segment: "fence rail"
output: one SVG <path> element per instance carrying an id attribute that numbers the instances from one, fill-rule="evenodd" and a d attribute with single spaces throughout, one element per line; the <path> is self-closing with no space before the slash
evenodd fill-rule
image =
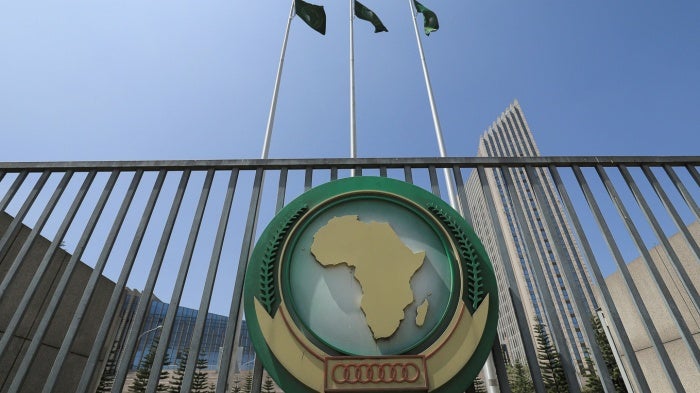
<path id="1" fill-rule="evenodd" d="M 458 191 L 456 208 L 474 225 L 492 257 L 498 275 L 502 317 L 500 345 L 493 347 L 501 392 L 509 390 L 505 363 L 526 362 L 538 392 L 544 391 L 532 323 L 544 323 L 562 359 L 570 392 L 578 392 L 592 373 L 585 367 L 585 357 L 591 358 L 607 392 L 616 391 L 590 320 L 599 307 L 630 388 L 636 391 L 692 391 L 700 373 L 700 300 L 697 293 L 700 286 L 700 212 L 697 201 L 700 196 L 700 157 L 594 157 L 420 158 L 310 159 L 0 163 L 0 392 L 91 392 L 108 383 L 116 391 L 123 391 L 135 379 L 134 364 L 147 357 L 147 341 L 154 344 L 146 392 L 155 392 L 168 357 L 175 362 L 172 344 L 183 333 L 190 354 L 198 354 L 220 340 L 215 376 L 217 393 L 229 392 L 240 365 L 241 297 L 246 265 L 258 232 L 284 204 L 315 185 L 351 175 L 387 176 L 408 181 L 448 200 L 441 168 L 447 168 Z M 181 385 L 186 392 L 197 376 L 198 355 L 188 357 Z M 222 314 L 228 318 L 225 333 L 212 334 L 208 314 Z M 184 330 L 177 305 L 198 311 Z M 153 317 L 153 301 L 171 304 L 161 319 Z M 257 362 L 254 390 L 259 390 L 260 366 Z M 566 257 L 581 254 L 582 262 Z"/>

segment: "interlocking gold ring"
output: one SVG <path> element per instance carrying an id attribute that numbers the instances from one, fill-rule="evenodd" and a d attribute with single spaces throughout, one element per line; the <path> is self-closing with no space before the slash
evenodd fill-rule
<path id="1" fill-rule="evenodd" d="M 347 384 L 388 383 L 412 383 L 418 380 L 420 376 L 420 369 L 413 363 L 388 363 L 341 363 L 334 366 L 331 372 L 331 377 L 334 382 L 338 384 Z M 342 373 L 337 373 L 340 368 Z"/>

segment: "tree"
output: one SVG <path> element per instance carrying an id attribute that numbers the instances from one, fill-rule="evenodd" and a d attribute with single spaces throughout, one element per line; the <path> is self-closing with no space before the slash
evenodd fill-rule
<path id="1" fill-rule="evenodd" d="M 117 345 L 118 344 L 114 343 L 106 361 L 104 370 L 95 393 L 105 393 L 110 392 L 113 385 L 114 379 L 116 372 L 116 366 L 115 361 Z"/>
<path id="2" fill-rule="evenodd" d="M 583 389 L 582 388 L 582 393 L 604 393 L 604 389 L 600 380 L 595 370 L 595 366 L 588 353 L 586 350 L 586 359 L 585 357 L 586 366 L 585 368 L 588 373 L 586 383 Z"/>
<path id="3" fill-rule="evenodd" d="M 534 391 L 534 385 L 526 368 L 521 362 L 517 362 L 512 366 L 508 366 L 508 378 L 512 393 L 530 393 Z"/>
<path id="4" fill-rule="evenodd" d="M 208 383 L 208 375 L 206 371 L 208 367 L 208 362 L 206 357 L 203 353 L 198 358 L 196 364 L 196 370 L 193 377 L 191 393 L 208 393 L 212 390 Z"/>
<path id="5" fill-rule="evenodd" d="M 114 374 L 106 374 L 104 371 L 96 389 L 96 393 L 107 393 L 111 391 L 114 380 Z"/>
<path id="6" fill-rule="evenodd" d="M 261 393 L 273 393 L 275 392 L 275 388 L 274 383 L 272 379 L 269 375 L 266 375 L 261 391 L 263 392 Z"/>
<path id="7" fill-rule="evenodd" d="M 186 350 L 177 354 L 177 369 L 173 371 L 173 376 L 170 381 L 170 386 L 168 391 L 171 393 L 179 393 L 181 389 L 182 383 L 184 377 L 188 356 L 188 349 L 184 349 Z"/>
<path id="8" fill-rule="evenodd" d="M 230 393 L 242 393 L 243 391 L 240 385 L 240 380 L 239 375 L 235 375 L 233 381 L 233 385 L 231 388 L 231 389 Z"/>
<path id="9" fill-rule="evenodd" d="M 477 393 L 486 393 L 486 388 L 482 379 L 478 376 L 474 379 L 473 384 L 474 392 Z"/>
<path id="10" fill-rule="evenodd" d="M 155 338 L 146 356 L 142 359 L 136 374 L 135 378 L 132 383 L 128 388 L 129 392 L 140 393 L 145 392 L 148 382 L 149 377 L 155 358 L 155 354 L 158 343 L 158 338 Z M 164 392 L 168 391 L 168 387 L 163 383 L 159 383 L 156 390 L 158 392 Z M 167 379 L 169 375 L 168 371 L 161 370 L 159 378 L 161 381 Z M 164 358 L 163 365 L 169 364 L 167 354 Z"/>
<path id="11" fill-rule="evenodd" d="M 627 391 L 622 375 L 619 369 L 613 352 L 601 322 L 597 316 L 593 314 L 591 321 L 594 331 L 595 339 L 601 351 L 603 359 L 605 363 L 614 386 L 617 393 L 626 393 Z"/>
<path id="12" fill-rule="evenodd" d="M 252 389 L 253 377 L 252 372 L 251 372 L 246 375 L 243 390 L 244 393 L 251 393 Z"/>
<path id="13" fill-rule="evenodd" d="M 537 339 L 538 348 L 538 359 L 545 387 L 548 393 L 563 393 L 568 392 L 568 387 L 561 361 L 560 356 L 555 347 L 551 342 L 549 337 L 545 329 L 545 325 L 539 323 L 534 326 Z"/>

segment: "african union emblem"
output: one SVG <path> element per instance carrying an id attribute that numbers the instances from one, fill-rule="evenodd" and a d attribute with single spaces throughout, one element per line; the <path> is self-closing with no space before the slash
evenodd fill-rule
<path id="1" fill-rule="evenodd" d="M 487 358 L 495 337 L 498 311 L 496 282 L 491 265 L 480 242 L 463 218 L 439 198 L 418 187 L 392 179 L 373 177 L 354 177 L 324 184 L 305 193 L 286 206 L 268 225 L 255 247 L 246 275 L 244 304 L 247 323 L 256 350 L 265 368 L 283 390 L 290 392 L 420 391 L 427 392 L 463 392 L 476 376 Z"/>

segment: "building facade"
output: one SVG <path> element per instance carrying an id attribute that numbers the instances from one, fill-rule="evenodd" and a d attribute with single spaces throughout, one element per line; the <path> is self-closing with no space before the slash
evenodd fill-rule
<path id="1" fill-rule="evenodd" d="M 682 385 L 688 392 L 696 390 L 700 374 L 691 354 L 681 337 L 674 319 L 665 306 L 654 279 L 650 274 L 643 258 L 639 257 L 627 264 L 634 283 L 640 294 L 641 300 L 648 310 L 654 327 L 658 332 L 666 350 L 670 355 L 671 363 Z M 645 330 L 643 322 L 619 271 L 606 278 L 606 282 L 644 374 L 648 376 L 664 376 L 662 365 L 657 357 L 650 339 Z M 661 244 L 649 249 L 651 261 L 659 271 L 691 334 L 696 343 L 700 343 L 700 313 L 693 305 L 692 294 L 684 286 L 681 279 L 669 257 L 668 252 Z M 700 240 L 700 221 L 696 221 L 687 227 L 692 239 L 687 239 L 679 233 L 668 238 L 670 245 L 687 273 L 696 292 L 700 290 L 700 264 L 697 256 L 688 241 L 694 241 L 696 246 Z M 674 392 L 673 388 L 664 377 L 646 378 L 652 392 Z"/>
<path id="2" fill-rule="evenodd" d="M 527 364 L 522 336 L 518 326 L 511 293 L 517 294 L 522 304 L 531 336 L 535 342 L 533 326 L 540 323 L 545 325 L 550 334 L 561 334 L 566 342 L 566 350 L 572 363 L 578 370 L 580 382 L 587 346 L 580 325 L 589 322 L 590 313 L 597 308 L 589 275 L 574 232 L 548 172 L 536 167 L 529 173 L 523 168 L 494 169 L 484 168 L 491 195 L 487 195 L 494 203 L 499 222 L 491 220 L 478 175 L 475 170 L 466 182 L 466 192 L 473 228 L 484 244 L 494 266 L 499 288 L 499 337 L 506 362 Z M 516 100 L 480 138 L 477 157 L 529 157 L 541 155 L 520 107 Z M 577 310 L 572 301 L 572 290 L 581 291 L 586 310 Z M 548 308 L 543 298 L 548 293 L 551 297 L 555 312 L 545 312 Z M 562 271 L 564 267 L 576 275 L 567 280 Z M 540 197 L 535 196 L 537 186 Z M 558 326 L 560 331 L 550 331 Z"/>
<path id="3" fill-rule="evenodd" d="M 185 307 L 178 307 L 171 335 L 166 352 L 166 357 L 169 363 L 168 368 L 176 368 L 180 357 L 187 351 L 190 346 L 198 310 Z M 156 339 L 160 339 L 160 331 L 168 309 L 170 305 L 155 298 L 151 303 L 150 309 L 142 327 L 139 339 L 130 366 L 130 370 L 136 370 L 151 349 Z M 223 346 L 228 317 L 208 312 L 205 324 L 202 339 L 199 358 L 206 360 L 207 370 L 218 370 L 220 362 L 221 352 Z M 237 369 L 242 371 L 252 369 L 255 358 L 255 353 L 248 332 L 246 321 L 241 321 L 240 336 L 236 360 Z M 129 291 L 122 302 L 121 317 L 124 326 L 129 326 L 131 318 L 136 309 L 140 295 L 137 291 Z M 115 341 L 115 345 L 125 342 L 128 329 L 120 329 L 121 334 Z"/>

